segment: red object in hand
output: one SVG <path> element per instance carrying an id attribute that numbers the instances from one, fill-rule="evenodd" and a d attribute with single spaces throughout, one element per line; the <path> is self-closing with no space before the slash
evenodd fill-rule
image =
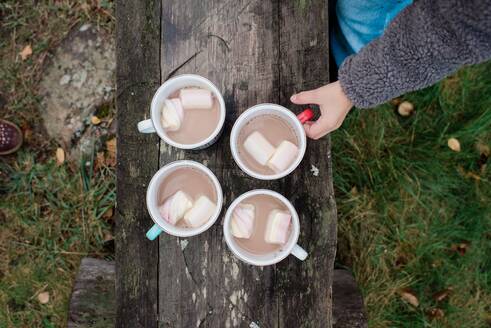
<path id="1" fill-rule="evenodd" d="M 302 124 L 303 124 L 308 121 L 309 121 L 314 117 L 314 113 L 312 109 L 308 108 L 307 108 L 299 114 L 298 113 L 297 117 Z"/>

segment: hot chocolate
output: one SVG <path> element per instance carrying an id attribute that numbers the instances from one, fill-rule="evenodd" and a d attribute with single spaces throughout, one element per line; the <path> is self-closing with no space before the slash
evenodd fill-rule
<path id="1" fill-rule="evenodd" d="M 175 170 L 165 177 L 159 188 L 158 198 L 159 210 L 164 220 L 181 228 L 195 228 L 204 224 L 213 214 L 217 201 L 217 195 L 212 181 L 203 172 L 191 167 L 183 167 Z"/>
<path id="2" fill-rule="evenodd" d="M 192 87 L 187 87 L 178 90 L 171 94 L 162 105 L 161 118 L 162 125 L 168 137 L 174 141 L 181 144 L 194 144 L 202 141 L 208 137 L 214 132 L 218 125 L 220 120 L 220 106 L 218 101 L 211 91 L 202 88 Z"/>
<path id="3" fill-rule="evenodd" d="M 239 133 L 237 140 L 237 146 L 238 154 L 245 166 L 254 172 L 265 175 L 271 175 L 279 173 L 285 170 L 295 160 L 298 155 L 298 139 L 293 128 L 288 121 L 276 115 L 270 114 L 256 116 L 243 126 Z M 286 168 L 281 166 L 288 161 Z"/>
<path id="4" fill-rule="evenodd" d="M 235 212 L 232 216 L 231 226 L 232 232 L 235 241 L 239 247 L 253 254 L 261 255 L 271 253 L 279 250 L 284 243 L 282 239 L 280 243 L 278 237 L 271 241 L 270 234 L 267 230 L 270 230 L 276 213 L 280 213 L 285 216 L 289 216 L 290 212 L 284 203 L 271 195 L 254 195 L 247 198 L 237 205 L 234 211 L 239 209 L 239 213 Z M 241 226 L 236 229 L 234 214 L 239 214 L 238 220 L 246 220 L 242 222 L 238 222 Z M 290 220 L 288 222 L 286 234 L 279 238 L 286 236 L 286 241 L 291 233 Z M 251 218 L 253 215 L 253 223 L 243 225 L 244 222 Z M 283 216 L 276 219 L 283 220 Z M 238 235 L 243 238 L 234 237 Z"/>

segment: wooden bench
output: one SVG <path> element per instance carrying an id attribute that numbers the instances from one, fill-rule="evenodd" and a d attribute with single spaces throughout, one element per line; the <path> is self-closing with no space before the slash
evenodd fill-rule
<path id="1" fill-rule="evenodd" d="M 274 182 L 259 181 L 246 176 L 232 160 L 229 144 L 229 135 L 232 124 L 242 111 L 258 103 L 271 102 L 283 105 L 298 113 L 303 109 L 291 104 L 288 98 L 295 92 L 320 86 L 328 82 L 328 0 L 291 1 L 231 0 L 202 1 L 192 0 L 147 1 L 127 0 L 118 2 L 116 9 L 117 33 L 117 97 L 118 135 L 116 267 L 117 327 L 330 327 L 332 323 L 331 289 L 336 248 L 336 211 L 332 183 L 330 138 L 309 142 L 307 152 L 300 167 L 290 176 Z M 145 232 L 153 223 L 146 210 L 145 199 L 146 188 L 152 176 L 162 166 L 177 159 L 189 159 L 204 163 L 214 172 L 223 185 L 225 209 L 235 197 L 251 189 L 266 188 L 280 192 L 292 202 L 300 213 L 301 231 L 299 242 L 310 254 L 304 263 L 291 256 L 275 266 L 260 268 L 244 264 L 234 257 L 227 248 L 223 239 L 222 226 L 219 222 L 202 235 L 184 240 L 164 234 L 158 240 L 151 242 L 145 238 Z M 208 78 L 220 89 L 226 102 L 227 116 L 224 133 L 217 143 L 203 152 L 181 151 L 160 142 L 157 136 L 139 134 L 136 128 L 137 122 L 149 117 L 149 105 L 155 90 L 169 77 L 184 73 L 195 73 Z"/>

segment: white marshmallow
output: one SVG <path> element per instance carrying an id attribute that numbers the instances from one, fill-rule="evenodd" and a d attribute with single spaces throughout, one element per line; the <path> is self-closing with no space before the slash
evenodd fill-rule
<path id="1" fill-rule="evenodd" d="M 266 165 L 269 159 L 274 155 L 275 149 L 263 135 L 259 131 L 255 131 L 249 135 L 246 139 L 243 144 L 245 149 L 258 163 L 262 165 Z"/>
<path id="2" fill-rule="evenodd" d="M 291 214 L 288 212 L 277 210 L 276 209 L 271 211 L 269 215 L 265 232 L 265 240 L 267 243 L 278 244 L 283 244 L 287 241 L 289 234 L 289 227 L 291 219 Z"/>
<path id="3" fill-rule="evenodd" d="M 161 123 L 164 129 L 170 131 L 175 131 L 179 129 L 183 120 L 184 114 L 182 105 L 179 99 L 166 99 L 162 108 L 161 117 Z"/>
<path id="4" fill-rule="evenodd" d="M 178 191 L 173 195 L 167 198 L 163 205 L 158 208 L 159 212 L 163 219 L 173 225 L 175 225 L 184 215 L 193 205 L 191 197 L 183 191 Z"/>
<path id="5" fill-rule="evenodd" d="M 182 105 L 184 109 L 211 109 L 213 106 L 213 101 L 212 92 L 208 90 L 200 88 L 184 88 L 179 91 L 179 97 L 181 101 Z"/>
<path id="6" fill-rule="evenodd" d="M 273 155 L 269 160 L 267 164 L 275 173 L 279 173 L 284 171 L 294 162 L 298 155 L 299 150 L 296 145 L 284 139 L 277 148 Z"/>
<path id="7" fill-rule="evenodd" d="M 216 204 L 211 201 L 207 196 L 201 195 L 190 210 L 186 212 L 184 216 L 184 220 L 188 226 L 196 228 L 201 226 L 209 220 L 214 213 L 216 209 Z"/>
<path id="8" fill-rule="evenodd" d="M 238 238 L 250 238 L 252 234 L 254 226 L 255 214 L 255 206 L 251 204 L 239 204 L 234 210 L 232 215 L 231 222 L 231 229 L 232 235 Z"/>

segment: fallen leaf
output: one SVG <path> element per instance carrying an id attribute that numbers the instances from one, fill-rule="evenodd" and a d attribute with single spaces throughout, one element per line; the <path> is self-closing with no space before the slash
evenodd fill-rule
<path id="1" fill-rule="evenodd" d="M 401 116 L 406 117 L 411 115 L 414 111 L 414 105 L 411 103 L 407 101 L 403 101 L 405 102 L 400 103 L 398 107 L 398 112 Z"/>
<path id="2" fill-rule="evenodd" d="M 32 49 L 31 45 L 26 45 L 20 53 L 19 53 L 22 59 L 22 60 L 26 60 L 28 57 L 32 55 Z"/>
<path id="3" fill-rule="evenodd" d="M 485 155 L 483 156 L 489 157 L 491 154 L 491 150 L 489 146 L 488 145 L 481 142 L 478 142 L 476 145 L 476 149 L 477 149 L 480 155 Z"/>
<path id="4" fill-rule="evenodd" d="M 408 288 L 405 288 L 399 291 L 399 293 L 400 297 L 405 301 L 415 307 L 418 307 L 419 305 L 419 301 L 418 299 L 412 290 Z"/>
<path id="5" fill-rule="evenodd" d="M 448 298 L 453 289 L 454 288 L 450 287 L 445 289 L 444 289 L 433 294 L 432 297 L 436 302 L 440 302 Z"/>
<path id="6" fill-rule="evenodd" d="M 458 253 L 462 256 L 464 256 L 470 246 L 470 243 L 466 241 L 456 244 L 452 244 L 451 246 L 451 250 Z"/>
<path id="7" fill-rule="evenodd" d="M 455 138 L 449 138 L 447 144 L 450 149 L 456 152 L 460 152 L 461 150 L 461 146 L 459 141 Z"/>
<path id="8" fill-rule="evenodd" d="M 109 219 L 113 216 L 114 212 L 114 210 L 112 207 L 110 208 L 101 216 L 105 219 Z"/>
<path id="9" fill-rule="evenodd" d="M 106 165 L 113 167 L 116 165 L 116 138 L 113 138 L 113 139 L 106 141 L 107 154 L 106 161 L 105 160 Z"/>
<path id="10" fill-rule="evenodd" d="M 104 152 L 97 152 L 95 162 L 95 168 L 96 172 L 98 170 L 105 165 L 105 157 Z"/>
<path id="11" fill-rule="evenodd" d="M 50 296 L 49 292 L 41 292 L 43 293 L 39 293 L 37 297 L 38 301 L 42 304 L 47 304 L 49 302 Z"/>
<path id="12" fill-rule="evenodd" d="M 60 165 L 64 163 L 65 159 L 65 153 L 63 149 L 64 148 L 58 147 L 56 151 L 56 157 L 57 165 Z"/>
<path id="13" fill-rule="evenodd" d="M 91 122 L 93 125 L 97 125 L 101 123 L 101 121 L 98 117 L 94 115 L 94 116 L 91 117 Z"/>
<path id="14" fill-rule="evenodd" d="M 111 153 L 116 154 L 116 138 L 109 139 L 111 140 L 106 141 L 106 147 L 108 152 Z"/>
<path id="15" fill-rule="evenodd" d="M 390 104 L 394 106 L 398 106 L 402 102 L 401 98 L 394 98 L 390 100 Z"/>
<path id="16" fill-rule="evenodd" d="M 104 241 L 106 241 L 106 242 L 114 239 L 113 235 L 111 233 L 107 232 L 104 236 Z"/>
<path id="17" fill-rule="evenodd" d="M 427 314 L 431 319 L 442 318 L 444 317 L 444 311 L 442 309 L 438 308 L 434 308 L 427 311 Z"/>

